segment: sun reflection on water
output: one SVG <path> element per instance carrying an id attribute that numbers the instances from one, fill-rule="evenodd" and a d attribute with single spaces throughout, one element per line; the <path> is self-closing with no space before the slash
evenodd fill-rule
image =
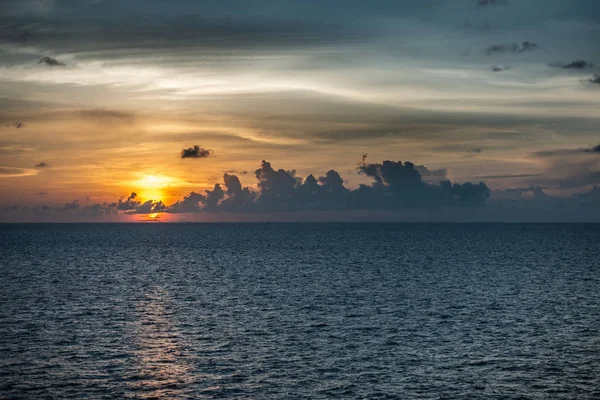
<path id="1" fill-rule="evenodd" d="M 135 323 L 135 338 L 137 350 L 135 356 L 137 362 L 136 371 L 137 376 L 129 383 L 137 398 L 149 398 L 172 399 L 187 398 L 186 389 L 190 387 L 193 381 L 189 359 L 189 352 L 181 335 L 173 323 L 171 319 L 175 312 L 173 304 L 165 289 L 156 289 L 146 294 L 136 307 L 138 319 Z"/>

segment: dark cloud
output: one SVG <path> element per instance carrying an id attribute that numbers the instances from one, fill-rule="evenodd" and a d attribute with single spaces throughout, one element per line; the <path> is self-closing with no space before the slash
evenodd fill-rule
<path id="1" fill-rule="evenodd" d="M 416 166 L 409 162 L 404 163 L 400 162 L 386 161 L 380 164 L 368 164 L 363 161 L 358 165 L 358 172 L 373 179 L 372 185 L 361 185 L 357 190 L 350 190 L 344 186 L 344 180 L 337 171 L 331 170 L 316 179 L 312 174 L 303 179 L 297 176 L 295 170 L 276 169 L 267 161 L 262 161 L 261 166 L 255 172 L 257 183 L 257 191 L 243 186 L 238 177 L 226 173 L 223 177 L 223 184 L 218 183 L 204 194 L 192 192 L 163 211 L 169 213 L 189 213 L 222 211 L 235 212 L 274 212 L 376 209 L 435 208 L 450 206 L 475 206 L 483 204 L 489 196 L 489 188 L 483 183 L 474 184 L 469 182 L 462 184 L 453 184 L 446 179 L 446 169 L 429 170 L 426 166 Z M 136 197 L 133 193 L 127 200 L 121 199 L 116 207 L 120 210 L 134 211 L 138 213 L 149 212 L 161 212 L 163 204 L 152 203 L 141 205 L 136 201 Z M 438 184 L 429 184 L 424 179 L 430 177 L 443 181 Z"/>
<path id="2" fill-rule="evenodd" d="M 536 152 L 535 155 L 539 157 L 548 158 L 552 158 L 563 157 L 563 158 L 576 155 L 583 153 L 600 154 L 600 144 L 598 145 L 589 147 L 581 148 L 573 148 L 561 149 L 547 150 Z"/>
<path id="3" fill-rule="evenodd" d="M 370 191 L 379 192 L 386 195 L 378 198 L 380 206 L 388 202 L 387 207 L 393 206 L 408 207 L 436 207 L 454 205 L 476 206 L 484 203 L 490 195 L 490 189 L 482 182 L 475 184 L 469 182 L 462 184 L 453 184 L 449 181 L 444 181 L 437 185 L 429 185 L 424 182 L 419 172 L 411 162 L 404 162 L 385 161 L 380 164 L 363 164 L 358 167 L 359 172 L 374 179 L 374 184 L 370 187 L 363 186 L 359 189 L 366 193 Z"/>
<path id="4" fill-rule="evenodd" d="M 197 145 L 193 145 L 195 146 L 185 149 L 181 149 L 181 158 L 204 158 L 208 157 L 213 154 L 213 150 L 203 148 Z"/>
<path id="5" fill-rule="evenodd" d="M 508 0 L 478 0 L 477 3 L 478 6 L 491 6 L 502 5 L 506 6 L 509 5 L 509 4 Z"/>
<path id="6" fill-rule="evenodd" d="M 488 55 L 499 53 L 522 53 L 536 50 L 540 47 L 536 43 L 528 41 L 525 41 L 520 45 L 517 43 L 493 45 L 487 48 L 484 52 Z"/>
<path id="7" fill-rule="evenodd" d="M 60 66 L 65 66 L 65 64 L 64 63 L 59 61 L 54 58 L 50 57 L 42 57 L 44 58 L 40 59 L 38 63 L 40 64 L 44 64 L 47 66 L 53 67 Z"/>
<path id="8" fill-rule="evenodd" d="M 65 204 L 61 210 L 69 212 L 70 211 L 74 211 L 78 210 L 80 205 L 79 204 L 78 200 L 73 200 L 72 202 L 68 203 Z"/>
<path id="9" fill-rule="evenodd" d="M 582 149 L 583 152 L 592 153 L 596 153 L 600 154 L 600 144 L 598 145 L 590 148 L 586 148 Z"/>
<path id="10" fill-rule="evenodd" d="M 470 153 L 481 153 L 482 151 L 483 150 L 479 147 L 475 147 L 475 148 L 468 149 L 467 152 Z"/>
<path id="11" fill-rule="evenodd" d="M 126 214 L 130 215 L 137 214 L 146 214 L 159 213 L 163 212 L 167 210 L 167 206 L 160 201 L 149 200 L 143 203 L 136 202 L 136 206 L 132 209 L 124 212 Z"/>
<path id="12" fill-rule="evenodd" d="M 206 199 L 204 195 L 194 192 L 192 192 L 187 195 L 181 200 L 171 205 L 168 209 L 168 213 L 195 213 L 200 211 Z"/>
<path id="13" fill-rule="evenodd" d="M 561 68 L 566 69 L 584 69 L 593 68 L 594 64 L 589 63 L 584 60 L 577 60 L 568 64 L 561 66 Z"/>
<path id="14" fill-rule="evenodd" d="M 124 16 L 124 7 L 119 6 L 110 15 L 110 24 L 104 19 L 89 18 L 65 20 L 54 15 L 34 22 L 26 18 L 12 18 L 8 24 L 12 28 L 0 30 L 0 40 L 24 46 L 33 46 L 55 54 L 76 54 L 81 58 L 109 57 L 113 59 L 130 56 L 134 52 L 138 56 L 167 55 L 191 49 L 202 51 L 205 56 L 220 54 L 224 51 L 244 50 L 265 51 L 276 49 L 305 48 L 357 42 L 368 39 L 370 35 L 366 31 L 357 32 L 357 28 L 336 23 L 304 20 L 295 17 L 276 20 L 265 16 L 247 15 L 238 18 L 229 16 L 225 18 L 193 15 L 185 16 L 164 16 L 160 18 L 139 18 L 139 8 L 128 17 Z M 65 65 L 61 62 L 51 57 L 44 57 L 39 62 L 52 67 Z M 131 24 L 131 18 L 136 18 L 136 24 Z M 117 12 L 121 18 L 111 17 Z"/>
<path id="15" fill-rule="evenodd" d="M 122 198 L 115 204 L 115 208 L 120 211 L 122 211 L 126 214 L 140 214 L 157 213 L 166 211 L 167 207 L 160 201 L 149 200 L 143 203 L 137 200 L 138 196 L 135 192 L 132 192 L 126 199 Z"/>
<path id="16" fill-rule="evenodd" d="M 595 74 L 594 77 L 590 78 L 589 81 L 590 82 L 596 84 L 600 84 L 600 74 Z"/>
<path id="17" fill-rule="evenodd" d="M 231 169 L 224 172 L 228 174 L 232 174 L 247 175 L 248 173 L 248 171 L 246 170 L 239 170 Z"/>
<path id="18" fill-rule="evenodd" d="M 529 187 L 521 188 L 512 188 L 506 189 L 502 192 L 510 193 L 514 193 L 520 196 L 527 193 L 531 193 L 535 199 L 541 199 L 543 200 L 552 197 L 544 192 L 545 187 L 530 185 Z"/>
<path id="19" fill-rule="evenodd" d="M 31 209 L 36 215 L 47 215 L 45 216 L 53 215 L 57 213 L 78 216 L 83 216 L 98 217 L 118 214 L 117 203 L 100 203 L 82 207 L 77 199 L 58 207 L 51 207 L 45 204 Z M 30 208 L 26 206 L 24 207 L 15 206 L 15 209 L 26 213 Z M 45 194 L 43 191 L 38 194 L 40 195 Z"/>
<path id="20" fill-rule="evenodd" d="M 511 68 L 510 66 L 495 66 L 491 68 L 492 72 L 500 72 L 508 70 L 512 69 Z"/>
<path id="21" fill-rule="evenodd" d="M 42 161 L 42 162 L 39 163 L 35 165 L 35 169 L 36 168 L 40 169 L 45 168 L 49 166 L 49 164 L 46 164 L 48 163 Z"/>

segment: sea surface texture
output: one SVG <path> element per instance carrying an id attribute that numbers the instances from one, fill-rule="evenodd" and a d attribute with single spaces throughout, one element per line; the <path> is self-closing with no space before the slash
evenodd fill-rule
<path id="1" fill-rule="evenodd" d="M 462 399 L 467 398 L 600 399 L 600 225 L 323 224 L 132 224 L 0 225 L 0 399 L 137 398 L 186 399 L 218 398 L 279 399 Z"/>

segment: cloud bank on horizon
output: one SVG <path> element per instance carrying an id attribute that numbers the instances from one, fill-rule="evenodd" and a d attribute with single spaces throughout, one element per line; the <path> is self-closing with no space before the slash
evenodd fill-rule
<path id="1" fill-rule="evenodd" d="M 369 3 L 355 0 L 229 0 L 225 1 L 7 0 L 0 2 L 0 176 L 0 220 L 10 220 L 16 209 L 37 215 L 122 217 L 126 215 L 166 213 L 173 215 L 219 211 L 252 214 L 278 211 L 299 213 L 329 210 L 426 210 L 440 220 L 467 213 L 499 219 L 528 217 L 528 208 L 550 210 L 540 220 L 559 214 L 574 220 L 598 219 L 595 193 L 600 182 L 599 132 L 600 80 L 599 56 L 600 3 L 583 0 L 377 0 Z M 348 155 L 366 151 L 373 160 L 410 159 L 417 163 L 384 162 L 364 165 L 357 170 Z M 277 165 L 294 165 L 296 172 L 260 167 L 261 175 L 227 172 L 253 170 L 261 159 Z"/>

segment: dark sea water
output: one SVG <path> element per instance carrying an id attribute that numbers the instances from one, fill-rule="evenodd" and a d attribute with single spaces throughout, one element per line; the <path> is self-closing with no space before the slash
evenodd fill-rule
<path id="1" fill-rule="evenodd" d="M 448 399 L 481 398 L 571 399 L 600 398 L 600 225 L 251 224 L 126 224 L 122 225 L 76 224 L 72 225 L 0 225 L 0 399 L 130 398 L 373 399 Z"/>

